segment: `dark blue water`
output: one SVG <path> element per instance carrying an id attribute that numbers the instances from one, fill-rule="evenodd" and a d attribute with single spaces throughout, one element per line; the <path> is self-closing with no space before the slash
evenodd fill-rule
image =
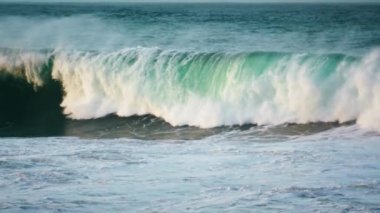
<path id="1" fill-rule="evenodd" d="M 27 4 L 2 4 L 0 7 L 2 47 L 33 48 L 58 48 L 89 49 L 134 47 L 138 46 L 211 51 L 282 51 L 313 52 L 317 51 L 354 54 L 363 53 L 380 44 L 378 36 L 380 26 L 379 22 L 380 6 L 375 4 L 249 4 L 108 4 Z"/>
<path id="2" fill-rule="evenodd" d="M 376 4 L 99 4 L 31 4 L 0 4 L 0 212 L 32 212 L 55 211 L 74 212 L 121 211 L 144 212 L 310 212 L 380 212 L 380 145 L 379 141 L 380 119 L 380 6 Z"/>

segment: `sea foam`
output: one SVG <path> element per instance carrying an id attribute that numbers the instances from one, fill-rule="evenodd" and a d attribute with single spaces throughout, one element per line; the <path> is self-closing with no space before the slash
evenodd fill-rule
<path id="1" fill-rule="evenodd" d="M 361 58 L 339 54 L 310 54 L 271 52 L 234 53 L 212 52 L 186 52 L 153 48 L 131 48 L 113 52 L 59 51 L 45 55 L 47 59 L 39 57 L 18 57 L 1 61 L 1 68 L 9 73 L 17 67 L 25 70 L 24 78 L 41 87 L 41 66 L 45 66 L 48 61 L 52 62 L 51 77 L 61 83 L 65 94 L 61 105 L 68 116 L 73 119 L 92 119 L 114 114 L 125 117 L 135 115 L 151 114 L 162 118 L 174 126 L 187 125 L 205 128 L 220 126 L 251 123 L 260 125 L 269 124 L 323 122 L 344 122 L 356 120 L 358 125 L 366 129 L 380 130 L 380 96 L 378 92 L 380 88 L 380 50 L 376 49 Z M 17 61 L 10 65 L 12 60 Z M 40 64 L 39 68 L 34 65 Z"/>

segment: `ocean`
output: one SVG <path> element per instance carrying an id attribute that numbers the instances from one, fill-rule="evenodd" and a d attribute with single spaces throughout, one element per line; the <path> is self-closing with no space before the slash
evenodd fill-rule
<path id="1" fill-rule="evenodd" d="M 380 212 L 380 4 L 306 3 L 271 4 L 225 3 L 0 3 L 0 212 Z"/>

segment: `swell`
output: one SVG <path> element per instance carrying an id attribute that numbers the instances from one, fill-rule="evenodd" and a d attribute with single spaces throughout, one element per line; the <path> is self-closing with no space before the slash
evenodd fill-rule
<path id="1" fill-rule="evenodd" d="M 2 119 L 18 115 L 26 117 L 31 114 L 27 109 L 25 113 L 18 114 L 33 104 L 47 108 L 31 107 L 42 113 L 51 109 L 56 112 L 63 110 L 63 114 L 74 120 L 101 118 L 110 114 L 115 114 L 120 117 L 149 114 L 161 118 L 173 126 L 189 125 L 204 128 L 233 125 L 254 124 L 274 124 L 293 123 L 302 124 L 318 122 L 335 122 L 342 123 L 353 120 L 365 129 L 380 130 L 380 98 L 379 92 L 380 73 L 379 69 L 380 55 L 379 50 L 374 50 L 361 57 L 356 57 L 339 54 L 307 54 L 272 52 L 232 53 L 222 53 L 167 51 L 154 48 L 134 48 L 113 52 L 51 51 L 28 52 L 13 50 L 1 50 L 0 64 L 2 87 L 2 96 L 6 97 L 1 112 L 18 111 L 12 115 L 1 115 Z M 31 96 L 20 97 L 21 103 L 11 101 L 16 91 L 21 94 L 25 93 L 42 94 L 38 98 Z M 21 89 L 16 89 L 11 85 L 21 85 Z M 24 106 L 19 109 L 11 107 L 17 105 Z"/>
<path id="2" fill-rule="evenodd" d="M 40 136 L 49 135 L 57 135 L 62 133 L 63 122 L 65 117 L 60 106 L 63 96 L 63 91 L 60 83 L 51 78 L 54 56 L 46 57 L 47 51 L 37 52 L 27 52 L 18 50 L 2 49 L 0 59 L 0 136 L 25 136 L 36 135 Z M 20 134 L 19 127 L 28 126 L 28 129 Z"/>

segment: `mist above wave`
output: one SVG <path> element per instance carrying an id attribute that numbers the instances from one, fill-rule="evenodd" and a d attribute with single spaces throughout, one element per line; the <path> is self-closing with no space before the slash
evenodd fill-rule
<path id="1" fill-rule="evenodd" d="M 168 7 L 141 6 L 137 7 L 107 7 L 64 5 L 57 7 L 43 5 L 29 6 L 21 5 L 12 14 L 7 10 L 0 9 L 0 47 L 6 48 L 37 49 L 93 50 L 101 51 L 106 50 L 116 51 L 127 47 L 132 48 L 137 46 L 146 47 L 155 47 L 188 51 L 220 51 L 227 52 L 278 51 L 287 52 L 338 53 L 360 55 L 379 44 L 377 37 L 379 26 L 372 21 L 377 19 L 374 11 L 363 12 L 360 23 L 354 19 L 354 7 L 339 12 L 346 13 L 346 19 L 333 21 L 327 18 L 334 14 L 331 8 L 326 7 L 326 17 L 321 17 L 317 13 L 306 6 L 302 13 L 290 17 L 288 13 L 297 13 L 297 7 L 284 10 L 280 10 L 276 7 L 272 8 L 267 6 L 242 8 L 237 5 L 233 5 L 226 9 L 195 6 L 188 8 L 184 8 L 180 5 Z M 309 21 L 319 18 L 319 22 Z M 208 13 L 214 14 L 211 18 Z"/>

